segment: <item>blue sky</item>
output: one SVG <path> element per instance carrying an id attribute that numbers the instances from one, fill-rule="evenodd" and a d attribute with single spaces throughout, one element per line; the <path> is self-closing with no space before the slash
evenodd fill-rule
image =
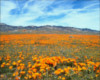
<path id="1" fill-rule="evenodd" d="M 11 25 L 19 26 L 36 25 L 38 26 L 43 25 L 55 25 L 68 26 L 79 28 L 88 28 L 96 30 L 99 30 L 100 25 L 99 21 L 100 13 L 100 4 L 99 0 L 1 0 L 1 23 L 5 23 Z"/>

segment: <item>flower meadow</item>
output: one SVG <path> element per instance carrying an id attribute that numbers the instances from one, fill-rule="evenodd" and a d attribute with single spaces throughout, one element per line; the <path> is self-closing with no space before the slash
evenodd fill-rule
<path id="1" fill-rule="evenodd" d="M 100 80 L 100 36 L 98 35 L 82 35 L 64 34 L 10 34 L 6 35 L 0 35 L 0 80 Z"/>

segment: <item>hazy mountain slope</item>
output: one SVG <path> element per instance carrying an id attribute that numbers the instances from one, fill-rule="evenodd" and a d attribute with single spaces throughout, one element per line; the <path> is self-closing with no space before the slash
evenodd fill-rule
<path id="1" fill-rule="evenodd" d="M 57 34 L 55 33 L 60 34 L 67 34 L 65 33 L 72 34 L 99 34 L 100 31 L 93 30 L 85 28 L 82 29 L 78 28 L 70 27 L 56 26 L 47 25 L 43 26 L 25 26 L 27 27 L 19 26 L 13 26 L 2 23 L 0 23 L 0 32 L 4 32 L 15 33 L 36 33 L 49 34 L 54 34 L 52 33 Z"/>

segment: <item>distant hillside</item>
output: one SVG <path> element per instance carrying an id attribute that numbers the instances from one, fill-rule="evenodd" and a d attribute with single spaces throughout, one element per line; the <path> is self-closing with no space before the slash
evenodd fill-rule
<path id="1" fill-rule="evenodd" d="M 42 34 L 40 33 L 45 34 L 99 34 L 100 32 L 100 31 L 93 30 L 85 28 L 82 29 L 80 28 L 69 27 L 65 26 L 67 27 L 59 26 L 53 26 L 49 25 L 41 26 L 25 26 L 27 27 L 19 26 L 13 26 L 2 23 L 0 23 L 0 32 L 5 33 L 38 33 Z"/>

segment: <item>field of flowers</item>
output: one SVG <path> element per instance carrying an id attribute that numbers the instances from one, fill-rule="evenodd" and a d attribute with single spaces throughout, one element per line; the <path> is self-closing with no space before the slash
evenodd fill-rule
<path id="1" fill-rule="evenodd" d="M 11 34 L 7 35 L 0 35 L 0 80 L 100 80 L 100 36 L 98 35 L 79 35 L 61 34 Z"/>

